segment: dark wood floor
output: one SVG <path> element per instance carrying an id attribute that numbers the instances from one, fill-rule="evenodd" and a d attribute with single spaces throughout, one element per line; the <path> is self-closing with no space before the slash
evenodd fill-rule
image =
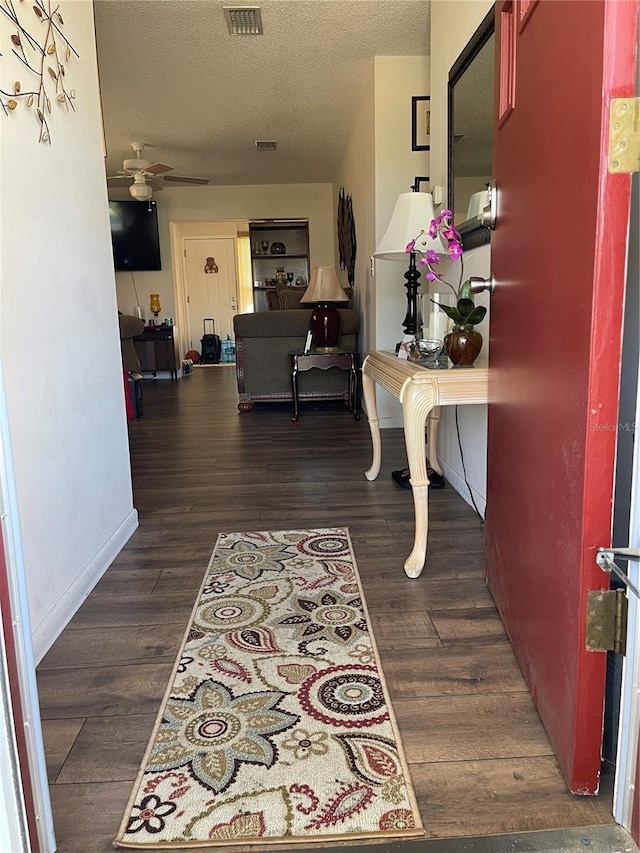
<path id="1" fill-rule="evenodd" d="M 268 406 L 249 414 L 237 414 L 234 367 L 201 368 L 177 383 L 144 381 L 144 417 L 129 425 L 135 504 L 140 514 L 140 527 L 38 667 L 39 691 L 59 853 L 103 853 L 110 850 L 213 545 L 220 531 L 297 529 L 318 526 L 348 526 L 428 837 L 448 837 L 612 823 L 610 788 L 597 799 L 569 796 L 483 579 L 483 529 L 476 515 L 450 487 L 431 492 L 428 566 L 419 580 L 407 579 L 401 566 L 411 547 L 413 531 L 411 494 L 392 483 L 389 471 L 406 463 L 401 430 L 383 430 L 383 467 L 377 482 L 367 483 L 362 472 L 370 465 L 370 441 L 366 418 L 358 423 L 341 407 L 311 408 L 304 403 L 299 423 L 292 424 L 287 406 Z"/>

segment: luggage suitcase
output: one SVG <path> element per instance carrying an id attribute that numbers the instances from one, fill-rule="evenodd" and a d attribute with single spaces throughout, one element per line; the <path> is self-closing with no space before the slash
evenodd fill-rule
<path id="1" fill-rule="evenodd" d="M 215 332 L 215 324 L 213 318 L 203 319 L 203 336 L 201 340 L 201 364 L 216 364 L 220 363 L 221 355 L 221 339 Z M 207 332 L 207 323 L 211 323 L 211 331 Z"/>

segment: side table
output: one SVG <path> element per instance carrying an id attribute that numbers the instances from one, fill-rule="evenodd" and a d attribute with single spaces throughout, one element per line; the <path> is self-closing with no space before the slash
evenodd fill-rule
<path id="1" fill-rule="evenodd" d="M 349 372 L 348 384 L 348 405 L 352 412 L 355 420 L 359 420 L 360 416 L 358 412 L 358 353 L 342 351 L 321 352 L 312 350 L 308 352 L 293 352 L 289 354 L 292 360 L 292 390 L 294 409 L 292 421 L 297 421 L 299 415 L 298 398 L 298 373 L 314 369 L 326 370 L 336 367 Z"/>
<path id="2" fill-rule="evenodd" d="M 134 338 L 134 345 L 140 361 L 141 373 L 152 373 L 155 378 L 158 370 L 169 371 L 172 381 L 177 380 L 177 371 L 173 327 L 163 325 L 161 326 L 146 326 L 142 333 Z"/>

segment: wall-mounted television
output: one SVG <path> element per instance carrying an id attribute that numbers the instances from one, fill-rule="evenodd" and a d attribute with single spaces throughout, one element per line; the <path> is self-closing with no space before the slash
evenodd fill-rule
<path id="1" fill-rule="evenodd" d="M 120 200 L 118 201 L 109 201 L 109 212 L 115 271 L 150 271 L 161 270 L 161 259 L 156 202 L 152 200 L 143 202 L 132 200 Z"/>

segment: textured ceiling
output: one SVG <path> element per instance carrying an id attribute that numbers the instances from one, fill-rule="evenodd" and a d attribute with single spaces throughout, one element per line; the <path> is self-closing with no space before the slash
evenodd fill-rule
<path id="1" fill-rule="evenodd" d="M 427 55 L 429 50 L 429 0 L 261 0 L 264 36 L 230 36 L 222 9 L 230 0 L 95 0 L 96 33 L 107 150 L 107 174 L 113 174 L 126 158 L 133 157 L 130 142 L 145 142 L 144 158 L 172 165 L 176 174 L 203 177 L 218 185 L 317 182 L 332 181 L 376 55 Z M 255 140 L 277 140 L 276 152 L 256 152 Z"/>

